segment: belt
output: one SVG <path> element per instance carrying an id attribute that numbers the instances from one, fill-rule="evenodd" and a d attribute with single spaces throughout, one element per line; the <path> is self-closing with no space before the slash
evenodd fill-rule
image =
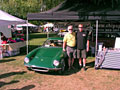
<path id="1" fill-rule="evenodd" d="M 76 47 L 67 46 L 67 47 L 74 48 Z"/>

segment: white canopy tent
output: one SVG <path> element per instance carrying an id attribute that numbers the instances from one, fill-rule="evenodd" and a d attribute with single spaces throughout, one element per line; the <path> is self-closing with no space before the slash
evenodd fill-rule
<path id="1" fill-rule="evenodd" d="M 16 17 L 17 17 L 13 16 L 1 10 L 0 10 L 0 32 L 2 32 L 8 39 L 9 37 L 13 36 L 11 35 L 11 25 L 21 24 L 21 23 L 29 23 L 25 20 Z M 28 31 L 27 31 L 27 40 L 28 40 Z M 1 34 L 0 34 L 0 39 L 1 39 Z M 1 41 L 1 40 L 0 40 Z M 28 43 L 28 42 L 27 43 Z M 1 44 L 1 43 L 0 43 Z M 28 45 L 28 44 L 27 45 Z M 2 58 L 2 57 L 1 57 Z"/>
<path id="2" fill-rule="evenodd" d="M 18 24 L 15 26 L 19 27 L 23 27 L 21 26 L 28 27 L 26 26 L 33 27 L 38 27 L 36 25 L 29 23 L 27 24 Z"/>
<path id="3" fill-rule="evenodd" d="M 43 26 L 45 27 L 54 27 L 54 24 L 50 23 L 48 23 Z"/>
<path id="4" fill-rule="evenodd" d="M 11 15 L 1 10 L 0 11 L 0 32 L 1 32 L 7 37 L 11 37 L 10 25 L 21 23 L 26 23 L 26 21 L 24 20 Z"/>
<path id="5" fill-rule="evenodd" d="M 11 32 L 11 28 L 10 30 L 9 26 L 5 25 L 1 26 L 0 27 L 0 34 L 2 32 L 6 38 L 8 38 L 12 37 Z M 1 41 L 1 37 L 0 35 L 0 39 Z"/>
<path id="6" fill-rule="evenodd" d="M 27 41 L 26 40 L 27 50 L 27 55 L 28 53 L 28 27 L 36 27 L 38 26 L 30 23 L 28 23 L 28 19 L 27 22 L 24 24 L 17 24 L 16 26 L 18 31 L 20 29 L 21 31 L 21 27 L 27 27 L 27 33 L 26 37 Z M 20 27 L 19 29 L 17 28 Z"/>
<path id="7" fill-rule="evenodd" d="M 1 10 L 0 11 L 0 25 L 5 25 L 12 24 L 25 23 L 27 22 L 24 20 L 11 15 Z"/>

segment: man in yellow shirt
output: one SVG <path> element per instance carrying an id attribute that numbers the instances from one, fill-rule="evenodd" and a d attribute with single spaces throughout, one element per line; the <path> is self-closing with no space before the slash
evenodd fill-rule
<path id="1" fill-rule="evenodd" d="M 69 33 L 65 34 L 63 41 L 63 51 L 67 51 L 68 59 L 68 66 L 69 66 L 68 70 L 70 70 L 72 67 L 74 69 L 73 65 L 75 56 L 75 52 L 76 40 L 76 35 L 74 31 L 73 33 L 73 26 L 71 25 L 69 26 L 68 27 L 68 32 Z M 66 49 L 65 50 L 65 48 L 66 48 Z"/>

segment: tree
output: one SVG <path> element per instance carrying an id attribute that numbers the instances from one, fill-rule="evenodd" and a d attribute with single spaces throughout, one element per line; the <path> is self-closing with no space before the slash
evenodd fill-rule
<path id="1" fill-rule="evenodd" d="M 63 1 L 65 0 L 0 0 L 0 9 L 5 11 L 11 14 L 20 18 L 25 19 L 27 18 L 27 13 L 34 13 L 45 11 L 57 6 L 59 4 Z M 120 4 L 120 0 L 66 0 L 68 6 L 69 4 L 71 7 L 71 3 L 72 5 L 76 4 L 75 2 L 82 4 L 81 3 L 85 4 L 89 9 L 90 9 L 89 7 L 91 4 L 92 8 L 99 8 L 110 7 L 114 9 L 115 8 L 118 6 L 120 7 L 119 4 Z"/>
<path id="2" fill-rule="evenodd" d="M 54 7 L 63 1 L 65 0 L 0 0 L 0 9 L 5 11 L 11 14 L 12 15 L 16 16 L 23 19 L 26 19 L 27 15 L 27 13 L 41 12 L 42 11 L 48 10 Z"/>

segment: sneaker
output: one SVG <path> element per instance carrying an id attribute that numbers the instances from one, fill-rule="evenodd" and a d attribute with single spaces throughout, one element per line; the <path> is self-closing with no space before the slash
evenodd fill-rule
<path id="1" fill-rule="evenodd" d="M 75 70 L 75 67 L 73 66 L 70 67 L 74 70 Z"/>
<path id="2" fill-rule="evenodd" d="M 69 67 L 68 70 L 69 71 L 72 69 Z"/>
<path id="3" fill-rule="evenodd" d="M 86 71 L 86 67 L 85 66 L 83 67 L 84 71 Z"/>
<path id="4" fill-rule="evenodd" d="M 82 67 L 82 65 L 80 65 L 79 64 L 78 69 L 81 69 Z"/>

